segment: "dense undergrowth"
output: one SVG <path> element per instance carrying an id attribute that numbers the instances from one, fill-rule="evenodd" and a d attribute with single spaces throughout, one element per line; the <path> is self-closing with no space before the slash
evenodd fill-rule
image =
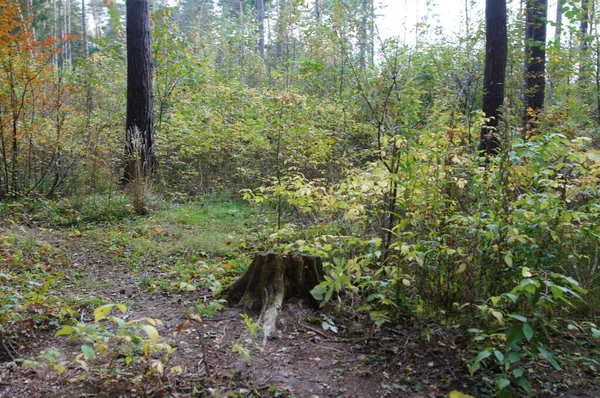
<path id="1" fill-rule="evenodd" d="M 152 319 L 131 323 L 110 318 L 119 327 L 116 333 L 104 328 L 88 330 L 76 319 L 81 306 L 94 307 L 98 326 L 113 305 L 104 299 L 71 302 L 60 297 L 66 279 L 78 277 L 69 271 L 69 256 L 57 247 L 19 236 L 19 228 L 61 229 L 70 237 L 94 240 L 102 252 L 112 255 L 135 274 L 141 275 L 143 288 L 163 294 L 186 294 L 201 289 L 216 295 L 245 269 L 254 251 L 270 251 L 319 255 L 324 259 L 326 279 L 312 291 L 333 314 L 339 311 L 363 315 L 362 321 L 380 327 L 417 324 L 425 332 L 440 327 L 460 331 L 471 339 L 472 358 L 466 358 L 465 368 L 475 376 L 489 374 L 495 386 L 503 395 L 536 392 L 534 363 L 541 358 L 557 371 L 564 369 L 593 375 L 600 363 L 591 353 L 600 336 L 600 329 L 594 321 L 600 298 L 598 278 L 599 215 L 597 180 L 598 167 L 593 150 L 585 139 L 570 140 L 559 134 L 516 143 L 484 166 L 476 155 L 444 156 L 444 147 L 423 137 L 402 143 L 405 150 L 398 157 L 400 172 L 392 177 L 377 161 L 334 184 L 297 175 L 283 176 L 280 183 L 242 192 L 245 202 L 238 195 L 222 194 L 197 202 L 175 204 L 155 199 L 150 216 L 136 216 L 122 195 L 88 197 L 50 201 L 30 200 L 3 202 L 1 211 L 7 228 L 2 234 L 2 333 L 7 355 L 13 355 L 12 341 L 20 341 L 17 331 L 24 325 L 52 330 L 86 340 L 80 359 L 85 362 L 106 352 L 109 340 L 113 342 L 110 356 L 138 364 L 149 375 L 169 361 L 153 362 L 147 355 L 154 349 L 169 355 L 173 347 L 158 345 Z M 390 215 L 384 205 L 390 181 L 397 181 L 397 203 L 392 244 L 384 248 L 381 226 Z M 222 307 L 222 301 L 201 301 L 195 310 L 207 315 Z M 40 359 L 62 371 L 56 353 Z M 561 342 L 577 338 L 579 347 L 565 350 Z"/>

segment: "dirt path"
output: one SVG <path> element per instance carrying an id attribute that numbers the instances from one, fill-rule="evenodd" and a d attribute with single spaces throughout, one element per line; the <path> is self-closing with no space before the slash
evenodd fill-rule
<path id="1" fill-rule="evenodd" d="M 166 343 L 175 349 L 166 361 L 163 354 L 137 355 L 151 361 L 159 361 L 165 368 L 148 376 L 149 368 L 141 364 L 127 366 L 108 356 L 99 356 L 82 366 L 73 360 L 81 351 L 82 341 L 64 336 L 54 337 L 57 327 L 30 332 L 17 351 L 21 358 L 35 357 L 55 347 L 62 353 L 57 362 L 66 363 L 67 370 L 61 375 L 45 366 L 21 367 L 10 361 L 0 365 L 0 397 L 135 397 L 142 396 L 191 397 L 195 396 L 238 397 L 441 397 L 455 389 L 469 391 L 473 381 L 464 376 L 463 351 L 455 336 L 441 334 L 429 336 L 429 343 L 424 344 L 415 327 L 372 334 L 372 330 L 362 330 L 358 322 L 353 323 L 351 314 L 339 320 L 340 336 L 323 331 L 320 326 L 308 324 L 310 319 L 319 318 L 321 314 L 293 305 L 288 306 L 283 315 L 279 330 L 264 348 L 258 345 L 236 309 L 226 309 L 198 323 L 183 324 L 185 311 L 210 295 L 205 291 L 166 295 L 143 286 L 144 272 L 152 272 L 152 267 L 140 272 L 135 272 L 102 249 L 97 241 L 64 231 L 33 228 L 10 227 L 10 232 L 62 248 L 69 255 L 65 278 L 55 293 L 72 303 L 91 303 L 79 306 L 77 318 L 80 323 L 94 326 L 93 303 L 107 302 L 127 304 L 128 309 L 124 319 L 128 321 L 149 318 L 159 319 L 161 323 L 156 325 L 160 343 Z M 578 396 L 599 396 L 600 388 L 588 392 Z M 342 338 L 352 330 L 356 338 Z M 566 395 L 558 391 L 550 395 Z"/>

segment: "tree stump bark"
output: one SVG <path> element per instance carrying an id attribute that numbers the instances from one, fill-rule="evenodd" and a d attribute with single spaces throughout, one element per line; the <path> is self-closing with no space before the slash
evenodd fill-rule
<path id="1" fill-rule="evenodd" d="M 310 256 L 289 255 L 270 253 L 256 254 L 249 267 L 242 276 L 223 292 L 223 297 L 227 299 L 229 303 L 255 311 L 261 311 L 258 322 L 262 328 L 263 345 L 276 329 L 276 322 L 284 303 L 290 299 L 295 298 L 301 299 L 313 308 L 318 308 L 318 303 L 309 292 L 323 280 L 323 269 L 320 257 Z"/>

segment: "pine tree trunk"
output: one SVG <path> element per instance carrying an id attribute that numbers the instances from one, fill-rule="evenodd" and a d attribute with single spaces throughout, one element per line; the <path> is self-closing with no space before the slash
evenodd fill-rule
<path id="1" fill-rule="evenodd" d="M 562 34 L 562 20 L 563 8 L 562 1 L 558 0 L 557 5 L 556 15 L 555 36 L 555 40 L 558 46 L 560 47 L 561 38 Z"/>
<path id="2" fill-rule="evenodd" d="M 265 48 L 264 22 L 265 15 L 264 10 L 264 0 L 256 0 L 257 16 L 257 20 L 258 42 L 258 49 L 260 56 L 264 58 Z"/>
<path id="3" fill-rule="evenodd" d="M 526 79 L 525 101 L 526 107 L 524 118 L 523 138 L 526 139 L 536 127 L 538 115 L 543 107 L 545 98 L 545 57 L 547 9 L 548 0 L 528 0 L 526 11 L 527 15 L 526 26 L 526 47 L 525 52 L 527 68 L 525 81 Z"/>
<path id="4" fill-rule="evenodd" d="M 580 52 L 579 73 L 578 77 L 580 86 L 582 89 L 586 89 L 586 68 L 588 64 L 587 60 L 589 56 L 588 51 L 589 44 L 588 37 L 588 30 L 590 15 L 589 5 L 589 0 L 582 0 L 581 5 L 581 10 L 582 14 L 580 24 Z"/>
<path id="5" fill-rule="evenodd" d="M 137 178 L 137 172 L 141 167 L 142 176 L 148 176 L 156 167 L 153 148 L 154 141 L 153 120 L 153 95 L 151 39 L 151 30 L 148 0 L 126 0 L 127 13 L 126 20 L 127 28 L 127 106 L 126 129 L 126 156 L 124 180 L 125 185 Z M 135 140 L 142 140 L 137 145 Z"/>
<path id="6" fill-rule="evenodd" d="M 82 31 L 83 49 L 83 53 L 84 59 L 88 57 L 89 55 L 88 41 L 87 28 L 86 11 L 85 0 L 81 0 L 82 14 L 81 13 L 82 19 Z"/>
<path id="7" fill-rule="evenodd" d="M 486 54 L 485 61 L 483 110 L 485 117 L 489 119 L 481 129 L 479 150 L 487 154 L 492 154 L 499 148 L 500 144 L 496 132 L 501 114 L 500 109 L 503 104 L 504 98 L 505 76 L 507 57 L 507 13 L 505 0 L 486 0 Z"/>

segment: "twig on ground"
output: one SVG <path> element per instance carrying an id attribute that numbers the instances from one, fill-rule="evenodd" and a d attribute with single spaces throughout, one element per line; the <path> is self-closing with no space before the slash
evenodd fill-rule
<path id="1" fill-rule="evenodd" d="M 5 341 L 3 338 L 0 342 L 4 350 L 13 362 L 15 359 L 11 351 L 11 349 L 14 350 L 10 344 L 9 342 L 5 342 Z M 9 347 L 5 344 L 8 343 Z"/>
<path id="2" fill-rule="evenodd" d="M 326 339 L 331 339 L 331 336 L 330 336 L 323 332 L 319 330 L 303 324 L 300 325 L 307 330 L 312 332 Z"/>

